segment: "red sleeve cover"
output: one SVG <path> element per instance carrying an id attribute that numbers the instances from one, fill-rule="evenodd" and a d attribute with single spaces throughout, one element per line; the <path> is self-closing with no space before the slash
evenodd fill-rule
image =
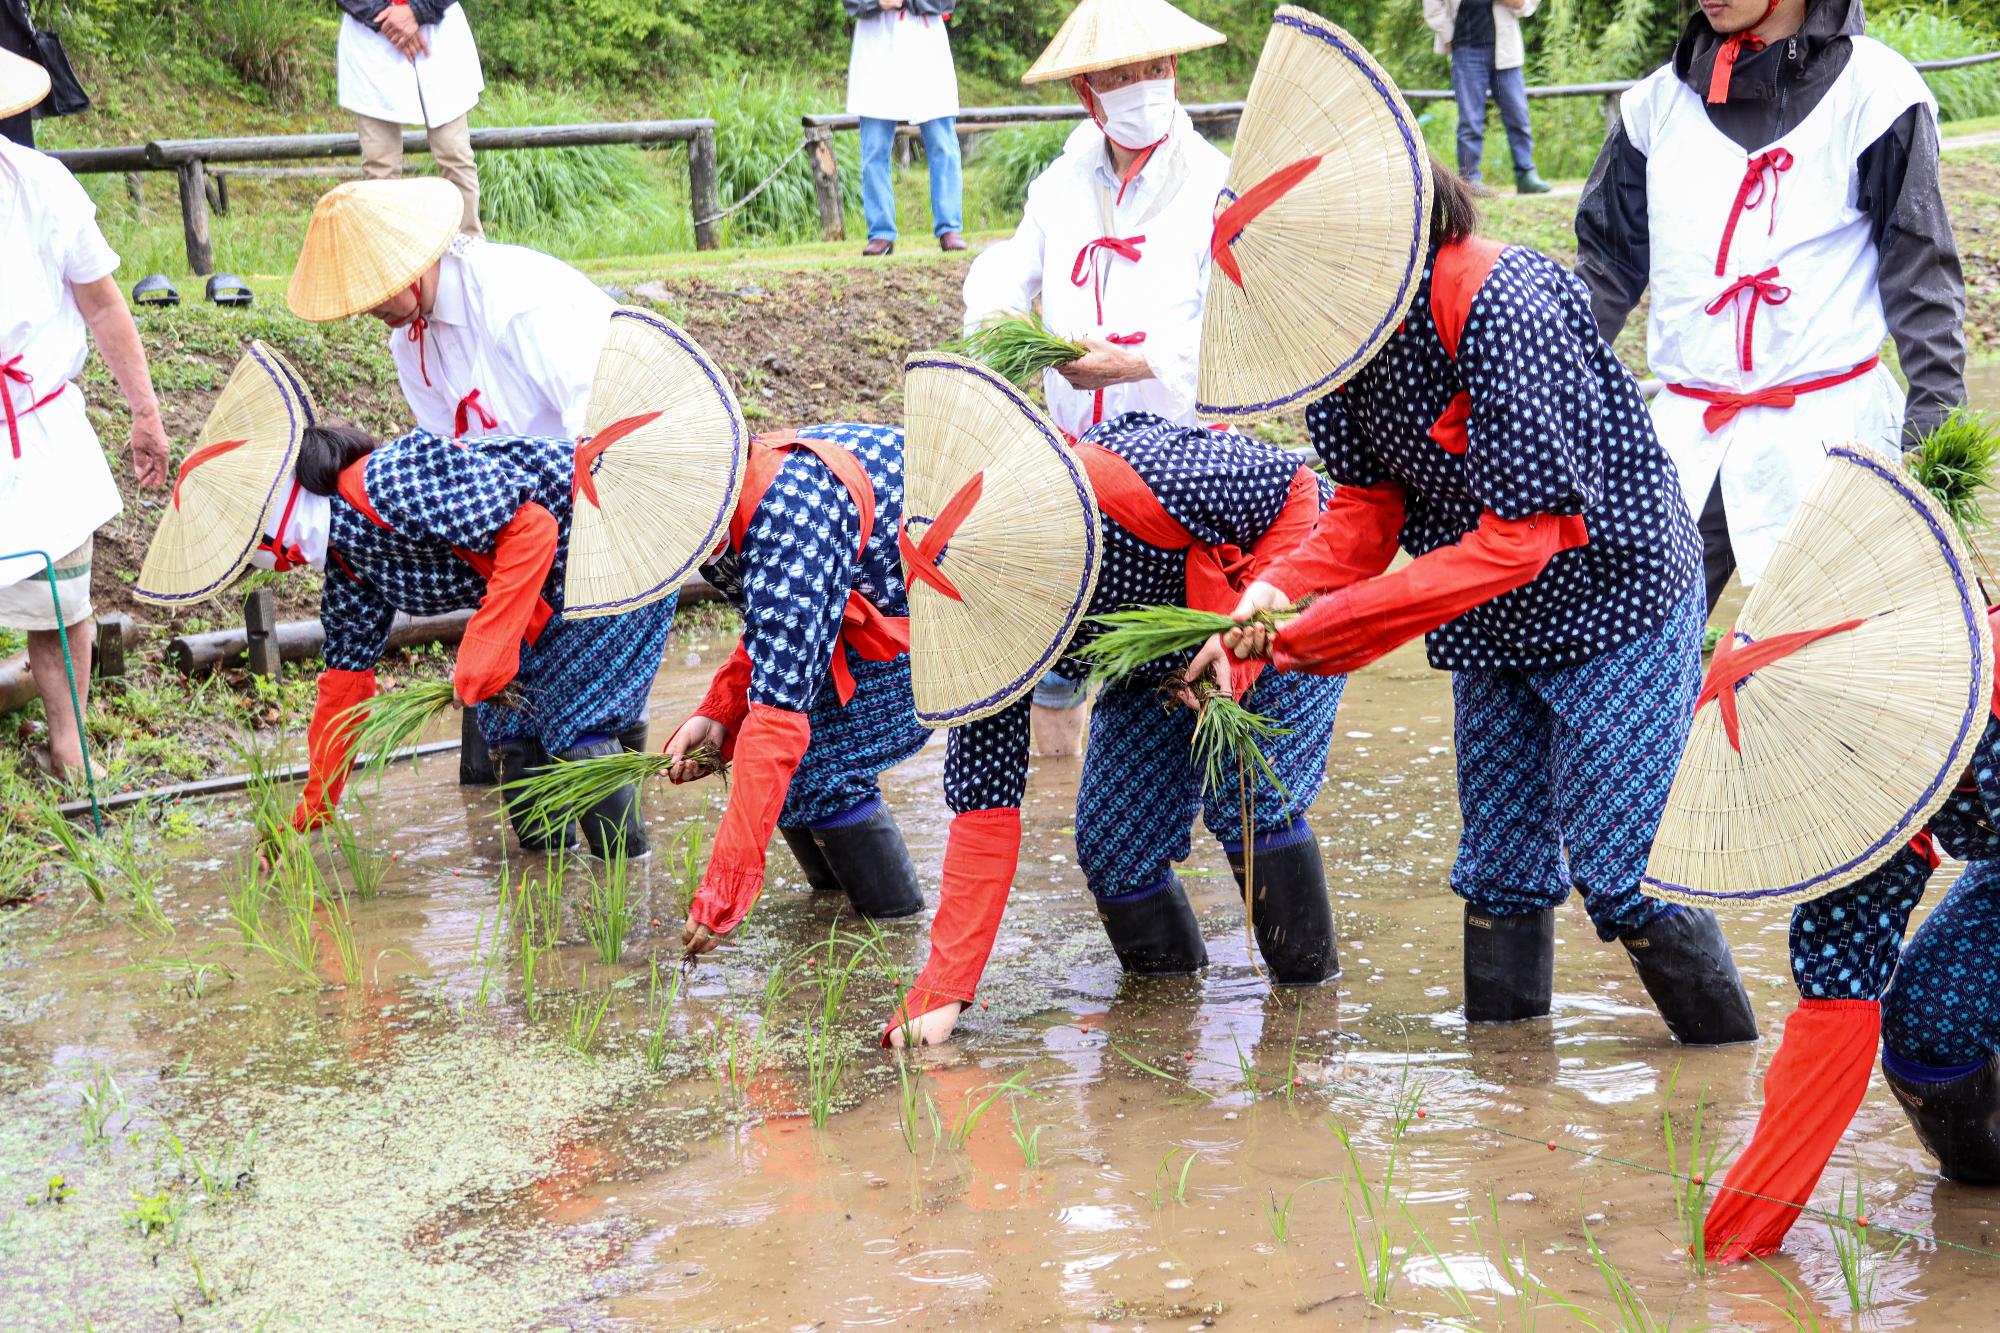
<path id="1" fill-rule="evenodd" d="M 926 965 L 905 996 L 902 1007 L 885 1029 L 881 1041 L 886 1045 L 892 1030 L 949 1002 L 970 1003 L 992 949 L 1016 871 L 1021 839 L 1021 816 L 1018 808 L 991 808 L 957 814 L 950 825 L 944 859 L 939 905 L 932 924 L 930 953 Z"/>
<path id="2" fill-rule="evenodd" d="M 1413 638 L 1450 621 L 1470 609 L 1534 580 L 1558 552 L 1587 544 L 1587 532 L 1581 516 L 1536 515 L 1508 521 L 1487 510 L 1477 527 L 1455 544 L 1428 552 L 1401 570 L 1349 586 L 1316 601 L 1298 618 L 1277 632 L 1272 660 L 1279 669 L 1333 675 L 1357 670 Z"/>
<path id="3" fill-rule="evenodd" d="M 809 744 L 812 730 L 805 714 L 752 703 L 739 734 L 730 795 L 703 880 L 691 906 L 691 917 L 719 936 L 732 931 L 747 915 L 762 888 L 767 849 L 793 776 Z"/>
<path id="4" fill-rule="evenodd" d="M 732 747 L 737 732 L 749 711 L 748 689 L 751 675 L 751 661 L 740 636 L 734 650 L 713 675 L 708 690 L 693 713 L 720 722 L 730 730 Z"/>
<path id="5" fill-rule="evenodd" d="M 324 823 L 341 796 L 353 756 L 353 734 L 361 719 L 349 711 L 376 695 L 376 673 L 372 671 L 326 670 L 318 678 L 316 700 L 308 732 L 308 777 L 291 820 L 293 827 L 301 831 Z"/>
<path id="6" fill-rule="evenodd" d="M 1704 1245 L 1709 1258 L 1722 1262 L 1774 1253 L 1797 1218 L 1864 1097 L 1880 1040 L 1880 1002 L 1806 999 L 1787 1020 L 1783 1039 L 1767 1070 L 1764 1085 L 1764 1105 L 1750 1145 L 1732 1165 L 1704 1223 Z"/>
<path id="7" fill-rule="evenodd" d="M 538 606 L 540 594 L 555 559 L 559 530 L 556 520 L 546 508 L 533 502 L 522 506 L 496 536 L 492 570 L 480 606 L 468 623 L 455 660 L 454 681 L 460 700 L 468 705 L 481 702 L 500 692 L 518 674 L 521 649 Z"/>
<path id="8" fill-rule="evenodd" d="M 1311 531 L 1299 538 L 1290 553 L 1273 550 L 1271 560 L 1260 568 L 1256 577 L 1284 591 L 1293 600 L 1336 590 L 1383 573 L 1395 557 L 1405 516 L 1404 488 L 1394 481 L 1370 486 L 1339 486 L 1325 510 L 1318 513 Z M 1268 536 L 1256 549 L 1261 558 Z"/>
<path id="9" fill-rule="evenodd" d="M 1251 579 L 1261 578 L 1266 569 L 1291 553 L 1310 536 L 1320 514 L 1318 479 L 1310 468 L 1300 467 L 1294 477 L 1286 501 L 1275 521 L 1250 548 L 1248 573 Z M 1239 699 L 1250 689 L 1267 664 L 1263 659 L 1232 659 L 1230 689 L 1232 697 Z"/>

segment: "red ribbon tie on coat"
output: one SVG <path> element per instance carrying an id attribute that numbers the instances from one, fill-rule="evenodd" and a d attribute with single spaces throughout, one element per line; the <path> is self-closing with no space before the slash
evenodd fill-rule
<path id="1" fill-rule="evenodd" d="M 1789 299 L 1792 290 L 1777 283 L 1778 267 L 1772 266 L 1757 274 L 1740 276 L 1720 293 L 1706 308 L 1707 313 L 1714 315 L 1729 307 L 1735 307 L 1738 331 L 1740 368 L 1746 372 L 1754 369 L 1753 360 L 1754 319 L 1760 304 L 1781 305 Z M 1748 293 L 1748 305 L 1738 304 L 1738 297 Z"/>
<path id="2" fill-rule="evenodd" d="M 1821 629 L 1780 634 L 1740 647 L 1736 644 L 1737 632 L 1733 626 L 1718 643 L 1696 704 L 1696 713 L 1712 700 L 1719 704 L 1725 732 L 1734 750 L 1741 752 L 1740 729 L 1735 692 L 1756 672 L 1822 639 L 1852 630 L 1866 623 L 1868 618 L 1862 617 Z"/>
<path id="3" fill-rule="evenodd" d="M 32 387 L 33 377 L 18 368 L 24 354 L 18 354 L 0 363 L 0 406 L 4 407 L 5 419 L 10 440 L 13 458 L 18 459 L 23 455 L 18 430 L 18 417 L 31 414 L 62 394 L 68 386 L 66 382 L 50 393 L 32 402 L 24 408 L 17 408 L 8 384 L 16 383 Z"/>
<path id="4" fill-rule="evenodd" d="M 1728 218 L 1718 251 L 1715 273 L 1718 277 L 1725 275 L 1727 258 L 1736 228 L 1743 213 L 1757 208 L 1766 195 L 1765 178 L 1768 173 L 1770 202 L 1766 235 L 1774 233 L 1778 191 L 1782 173 L 1791 169 L 1795 161 L 1789 150 L 1779 147 L 1750 157 Z"/>
<path id="5" fill-rule="evenodd" d="M 614 421 L 598 432 L 579 441 L 576 446 L 573 487 L 573 503 L 578 496 L 587 499 L 594 508 L 602 508 L 596 488 L 592 469 L 596 461 L 610 446 L 658 418 L 663 413 L 656 411 Z"/>
<path id="6" fill-rule="evenodd" d="M 1097 323 L 1101 326 L 1104 319 L 1102 296 L 1105 273 L 1106 256 L 1114 256 L 1136 264 L 1141 258 L 1141 247 L 1147 238 L 1142 234 L 1126 238 L 1098 237 L 1086 242 L 1079 250 L 1073 265 L 1071 279 L 1074 286 L 1082 287 L 1089 283 L 1093 289 Z"/>
<path id="7" fill-rule="evenodd" d="M 949 577 L 942 572 L 937 563 L 952 537 L 983 494 L 983 468 L 962 484 L 927 528 L 920 541 L 912 541 L 907 518 L 899 531 L 898 543 L 908 574 L 954 601 L 963 602 L 963 596 Z"/>
<path id="8" fill-rule="evenodd" d="M 1746 407 L 1770 407 L 1786 409 L 1794 406 L 1798 397 L 1851 381 L 1872 371 L 1880 363 L 1878 355 L 1846 371 L 1809 380 L 1774 386 L 1746 393 L 1669 383 L 1665 387 L 1674 393 L 1709 403 L 1703 414 L 1704 427 L 1710 434 L 1718 431 Z"/>
<path id="9" fill-rule="evenodd" d="M 454 414 L 454 436 L 463 437 L 467 432 L 467 427 L 475 413 L 482 430 L 493 431 L 500 424 L 480 400 L 481 390 L 475 387 L 459 401 Z"/>
<path id="10" fill-rule="evenodd" d="M 1746 49 L 1753 52 L 1764 49 L 1767 42 L 1746 29 L 1724 39 L 1717 52 L 1710 82 L 1705 101 L 1711 104 L 1726 102 L 1734 66 L 1740 55 Z M 1778 6 L 1780 0 L 1769 0 L 1764 16 L 1752 27 L 1759 26 L 1773 14 Z"/>
<path id="11" fill-rule="evenodd" d="M 1292 189 L 1318 166 L 1322 159 L 1322 155 L 1313 155 L 1296 161 L 1271 174 L 1233 201 L 1216 219 L 1211 242 L 1211 256 L 1216 266 L 1241 290 L 1243 282 L 1239 267 L 1230 248 L 1250 222 Z"/>

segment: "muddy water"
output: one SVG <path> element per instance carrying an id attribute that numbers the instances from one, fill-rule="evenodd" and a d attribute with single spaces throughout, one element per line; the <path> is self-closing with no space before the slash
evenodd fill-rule
<path id="1" fill-rule="evenodd" d="M 1552 1021 L 1470 1034 L 1459 1017 L 1459 905 L 1444 886 L 1457 835 L 1448 685 L 1408 648 L 1350 683 L 1325 794 L 1313 811 L 1334 889 L 1345 972 L 1308 995 L 1267 996 L 1251 966 L 1227 865 L 1203 839 L 1185 869 L 1213 960 L 1202 979 L 1122 983 L 1073 864 L 1074 761 L 1039 760 L 1031 781 L 1022 869 L 984 997 L 951 1047 L 913 1061 L 910 1124 L 897 1067 L 865 1042 L 894 994 L 886 969 L 922 963 L 921 926 L 893 925 L 855 975 L 835 1025 L 846 1061 L 823 1128 L 812 1127 L 809 1036 L 830 951 L 802 952 L 855 921 L 803 889 L 777 845 L 772 886 L 738 942 L 692 973 L 662 1027 L 660 1068 L 646 1067 L 648 958 L 672 972 L 682 883 L 671 845 L 692 824 L 714 825 L 697 788 L 648 794 L 655 855 L 635 872 L 638 926 L 613 966 L 582 941 L 582 872 L 571 871 L 560 947 L 537 963 L 532 1007 L 512 931 L 494 952 L 501 882 L 547 875 L 542 860 L 508 853 L 488 793 L 459 791 L 448 762 L 394 771 L 356 794 L 392 864 L 378 896 L 351 904 L 360 974 L 348 981 L 324 929 L 312 982 L 243 947 L 226 905 L 249 834 L 228 800 L 192 812 L 200 827 L 156 835 L 172 937 L 144 936 L 124 912 L 88 905 L 74 883 L 0 923 L 0 1327 L 13 1328 L 1090 1327 L 1519 1327 L 1523 1261 L 1546 1329 L 1584 1326 L 1559 1297 L 1607 1320 L 1614 1302 L 1587 1248 L 1586 1228 L 1662 1321 L 1783 1329 L 1790 1281 L 1832 1326 L 1846 1326 L 1847 1302 L 1827 1226 L 1805 1220 L 1771 1270 L 1691 1273 L 1676 1220 L 1660 1123 L 1663 1104 L 1688 1118 L 1704 1095 L 1710 1141 L 1738 1144 L 1755 1124 L 1759 1075 L 1792 1002 L 1781 911 L 1736 916 L 1727 925 L 1767 1035 L 1752 1047 L 1684 1052 L 1671 1043 L 1618 949 L 1599 943 L 1574 904 L 1563 912 Z M 1866 1328 L 1991 1328 L 1991 1291 L 2000 1252 L 2000 1195 L 1941 1184 L 1878 1079 L 1821 1188 L 1824 1206 L 1860 1179 L 1872 1223 L 1938 1236 L 1900 1249 L 1884 1235 Z M 934 885 L 945 828 L 936 743 L 884 780 L 922 874 Z M 712 636 L 679 641 L 654 695 L 656 719 L 683 716 L 727 645 Z M 1400 1271 L 1379 1309 L 1363 1296 L 1384 1234 Z M 606 1012 L 587 1057 L 565 1048 L 573 1010 Z M 954 1132 L 1007 1080 L 1014 1083 L 966 1133 Z M 1397 1097 L 1422 1107 L 1396 1142 Z M 87 1101 L 111 1108 L 92 1143 Z"/>

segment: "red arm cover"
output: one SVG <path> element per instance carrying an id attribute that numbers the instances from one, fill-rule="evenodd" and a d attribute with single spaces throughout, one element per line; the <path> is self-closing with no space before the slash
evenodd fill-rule
<path id="1" fill-rule="evenodd" d="M 751 661 L 740 637 L 734 650 L 713 675 L 708 690 L 693 713 L 720 722 L 731 731 L 731 744 L 749 711 L 748 689 L 751 676 Z"/>
<path id="2" fill-rule="evenodd" d="M 459 697 L 468 706 L 482 701 L 501 691 L 518 674 L 521 649 L 535 615 L 540 594 L 555 559 L 559 527 L 550 511 L 533 502 L 522 506 L 496 536 L 492 570 L 481 605 L 468 622 L 457 656 L 453 680 Z"/>
<path id="3" fill-rule="evenodd" d="M 1018 808 L 980 809 L 956 815 L 950 827 L 944 859 L 939 904 L 931 929 L 931 947 L 926 965 L 904 997 L 903 1007 L 884 1030 L 882 1041 L 886 1046 L 889 1032 L 949 1002 L 970 1003 L 995 940 L 1017 866 L 1021 837 L 1021 816 Z"/>
<path id="4" fill-rule="evenodd" d="M 1396 554 L 1405 517 L 1404 490 L 1398 482 L 1387 482 L 1367 487 L 1339 486 L 1327 508 L 1318 514 L 1314 526 L 1289 553 L 1274 552 L 1275 559 L 1256 574 L 1258 578 L 1284 591 L 1291 600 L 1332 591 L 1384 573 Z"/>
<path id="5" fill-rule="evenodd" d="M 308 732 L 308 777 L 290 822 L 300 832 L 323 823 L 341 796 L 353 756 L 353 734 L 360 718 L 342 715 L 375 695 L 377 689 L 375 671 L 325 670 L 318 679 L 316 701 Z"/>
<path id="6" fill-rule="evenodd" d="M 1508 521 L 1487 510 L 1476 529 L 1452 545 L 1433 550 L 1394 574 L 1378 576 L 1323 597 L 1277 634 L 1272 658 L 1279 669 L 1330 675 L 1358 670 L 1414 637 L 1450 621 L 1466 611 L 1534 580 L 1559 551 L 1587 544 L 1587 533 L 1581 516 L 1536 515 Z"/>
<path id="7" fill-rule="evenodd" d="M 689 911 L 693 920 L 720 936 L 734 929 L 748 913 L 762 888 L 768 843 L 777 824 L 790 783 L 810 740 L 810 724 L 805 714 L 752 703 L 739 734 L 731 792 L 705 874 Z"/>
<path id="8" fill-rule="evenodd" d="M 1321 512 L 1317 477 L 1309 468 L 1301 467 L 1295 475 L 1284 506 L 1275 521 L 1250 548 L 1247 575 L 1250 580 L 1262 578 L 1264 571 L 1293 552 L 1312 533 Z M 1267 663 L 1262 659 L 1231 659 L 1230 692 L 1238 700 L 1252 687 Z"/>
<path id="9" fill-rule="evenodd" d="M 1799 1214 L 1864 1096 L 1880 1039 L 1881 1016 L 1879 1001 L 1804 999 L 1787 1021 L 1782 1042 L 1766 1073 L 1764 1106 L 1751 1143 L 1733 1165 L 1705 1221 L 1704 1242 L 1708 1258 L 1724 1262 L 1775 1253 Z"/>

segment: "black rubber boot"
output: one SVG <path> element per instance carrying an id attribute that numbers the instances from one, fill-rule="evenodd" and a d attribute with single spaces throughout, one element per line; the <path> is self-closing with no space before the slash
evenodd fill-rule
<path id="1" fill-rule="evenodd" d="M 500 780 L 492 754 L 479 728 L 475 708 L 465 708 L 462 713 L 459 782 L 461 786 L 493 786 Z"/>
<path id="2" fill-rule="evenodd" d="M 549 764 L 548 756 L 539 742 L 532 740 L 500 742 L 491 748 L 492 765 L 502 784 L 509 784 L 543 771 Z M 575 844 L 575 827 L 573 823 L 560 829 L 528 828 L 525 809 L 515 794 L 505 792 L 503 799 L 509 820 L 524 849 L 532 851 L 551 852 L 567 850 Z"/>
<path id="3" fill-rule="evenodd" d="M 797 861 L 810 889 L 815 892 L 841 892 L 841 885 L 814 840 L 812 829 L 805 826 L 780 827 L 779 831 Z"/>
<path id="4" fill-rule="evenodd" d="M 1467 903 L 1464 910 L 1463 951 L 1465 1014 L 1467 1023 L 1504 1023 L 1546 1017 L 1552 1009 L 1555 909 L 1501 917 Z"/>
<path id="5" fill-rule="evenodd" d="M 844 889 L 854 910 L 864 917 L 879 920 L 908 917 L 921 911 L 925 903 L 902 836 L 889 808 L 878 800 L 865 818 L 853 823 L 805 830 L 836 888 Z M 808 881 L 819 887 L 807 866 Z"/>
<path id="6" fill-rule="evenodd" d="M 1972 1185 L 2000 1184 L 2000 1056 L 1972 1072 L 1944 1082 L 1920 1082 L 1896 1071 L 1885 1057 L 1883 1068 L 1885 1079 L 1903 1107 L 1921 1143 L 1938 1161 L 1940 1172 L 1947 1179 Z"/>
<path id="7" fill-rule="evenodd" d="M 1316 985 L 1339 975 L 1339 964 L 1334 925 L 1324 877 L 1324 866 L 1316 839 L 1308 835 L 1288 845 L 1255 851 L 1253 868 L 1256 881 L 1254 895 L 1246 888 L 1243 852 L 1230 852 L 1228 860 L 1240 891 L 1244 891 L 1257 945 L 1275 984 L 1291 986 Z"/>
<path id="8" fill-rule="evenodd" d="M 621 847 L 627 860 L 638 860 L 649 854 L 650 848 L 644 829 L 637 784 L 628 784 L 607 795 L 581 813 L 578 821 L 592 854 L 606 860 Z M 630 749 L 621 736 L 609 736 L 582 744 L 562 752 L 557 761 L 573 761 L 610 756 L 626 752 Z"/>
<path id="9" fill-rule="evenodd" d="M 1097 900 L 1098 914 L 1122 967 L 1129 973 L 1151 976 L 1186 976 L 1207 965 L 1208 959 L 1199 926 L 1178 877 L 1170 873 L 1166 888 L 1133 900 Z"/>
<path id="10" fill-rule="evenodd" d="M 1755 1040 L 1758 1034 L 1755 1019 L 1727 942 L 1712 911 L 1704 908 L 1685 908 L 1621 938 L 1637 974 L 1675 1039 L 1690 1046 L 1715 1046 Z"/>

